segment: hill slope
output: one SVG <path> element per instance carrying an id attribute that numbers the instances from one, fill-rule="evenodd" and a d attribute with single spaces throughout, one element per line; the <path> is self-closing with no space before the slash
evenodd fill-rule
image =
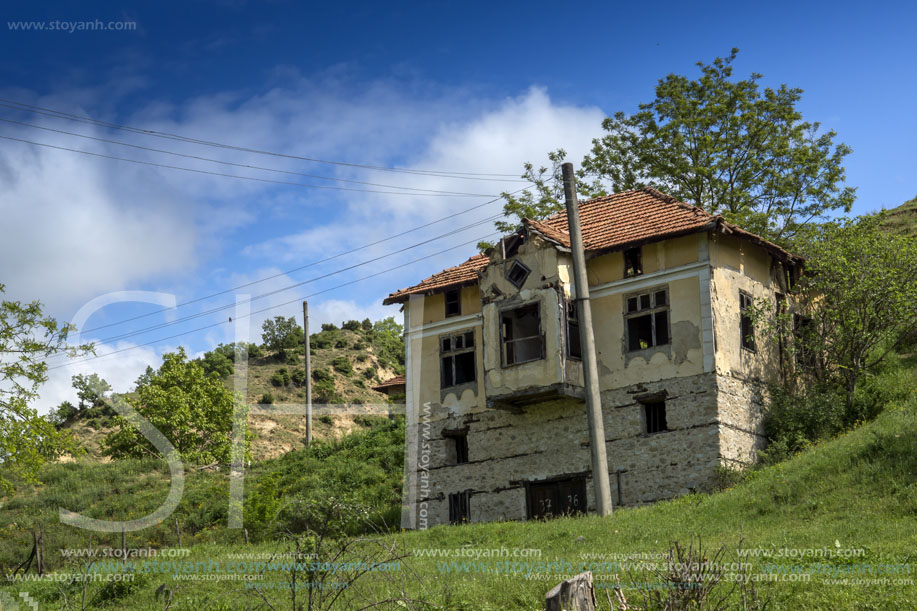
<path id="1" fill-rule="evenodd" d="M 917 237 L 917 197 L 916 197 L 891 210 L 886 211 L 887 217 L 884 225 L 890 232 L 913 237 Z"/>
<path id="2" fill-rule="evenodd" d="M 917 531 L 917 397 L 904 404 L 890 406 L 878 419 L 834 440 L 819 445 L 783 463 L 753 472 L 746 480 L 725 491 L 707 495 L 692 495 L 646 507 L 618 509 L 610 518 L 591 516 L 538 522 L 477 524 L 390 535 L 379 540 L 408 555 L 394 572 L 370 572 L 347 591 L 341 608 L 405 595 L 452 610 L 476 611 L 541 608 L 544 593 L 569 573 L 592 568 L 603 604 L 603 590 L 621 582 L 629 602 L 640 604 L 641 596 L 666 585 L 659 575 L 647 567 L 645 561 L 658 562 L 676 541 L 686 545 L 698 536 L 709 560 L 716 549 L 725 548 L 720 563 L 748 563 L 746 568 L 725 567 L 726 577 L 742 576 L 753 584 L 758 598 L 770 601 L 770 609 L 917 609 L 917 569 L 914 565 Z M 129 593 L 111 595 L 98 608 L 148 609 L 156 606 L 156 587 L 170 588 L 176 594 L 173 609 L 259 607 L 261 596 L 238 581 L 181 581 L 168 574 L 146 576 Z M 268 542 L 243 546 L 239 534 L 223 529 L 219 513 L 212 528 L 195 535 L 190 562 L 229 561 L 241 551 L 269 558 L 292 549 L 292 544 Z M 121 470 L 120 492 L 138 491 L 119 511 L 133 514 L 148 511 L 166 492 L 165 474 L 150 481 L 143 470 L 130 473 Z M 204 484 L 189 485 L 183 505 L 203 519 L 209 505 L 223 502 L 226 475 L 206 474 Z M 42 495 L 15 500 L 15 513 L 22 521 L 53 508 L 63 490 L 50 486 Z M 262 594 L 277 608 L 289 608 L 289 572 L 263 573 Z M 24 585 L 43 603 L 58 605 L 61 597 L 54 583 Z M 131 534 L 129 541 L 171 541 L 168 526 L 160 526 L 148 533 Z M 331 484 L 324 493 L 331 497 L 341 492 Z M 10 526 L 0 522 L 0 533 Z M 729 608 L 739 608 L 735 598 Z M 387 469 L 399 468 L 390 461 Z"/>

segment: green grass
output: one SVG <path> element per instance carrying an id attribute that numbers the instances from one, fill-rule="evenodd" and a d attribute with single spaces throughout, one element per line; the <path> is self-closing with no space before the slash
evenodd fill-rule
<path id="1" fill-rule="evenodd" d="M 836 439 L 821 443 L 788 461 L 753 472 L 746 480 L 725 491 L 707 495 L 692 495 L 646 507 L 619 509 L 608 519 L 594 516 L 560 519 L 544 522 L 476 524 L 386 535 L 377 541 L 395 545 L 399 553 L 409 554 L 396 573 L 370 573 L 345 595 L 353 598 L 338 608 L 347 609 L 402 594 L 446 609 L 493 610 L 543 608 L 545 594 L 562 576 L 529 564 L 533 576 L 491 572 L 499 558 L 479 558 L 490 563 L 491 573 L 462 572 L 462 560 L 422 557 L 415 550 L 472 548 L 489 549 L 537 549 L 541 557 L 520 557 L 517 561 L 567 561 L 577 570 L 588 554 L 656 554 L 666 552 L 674 540 L 686 544 L 697 536 L 709 552 L 724 546 L 727 561 L 739 561 L 738 549 L 863 549 L 863 555 L 855 558 L 746 558 L 753 565 L 748 574 L 758 579 L 769 564 L 810 573 L 809 582 L 756 583 L 758 594 L 770 601 L 770 609 L 917 609 L 917 588 L 912 585 L 876 584 L 844 585 L 825 583 L 826 575 L 815 572 L 819 562 L 825 571 L 877 570 L 881 566 L 908 566 L 912 573 L 887 577 L 917 580 L 917 398 L 906 403 L 888 409 L 874 421 Z M 147 574 L 124 592 L 110 585 L 91 584 L 88 589 L 96 608 L 150 609 L 164 607 L 154 594 L 161 585 L 174 593 L 173 609 L 269 608 L 240 582 L 195 582 L 174 580 L 170 575 Z M 195 534 L 190 561 L 230 560 L 230 554 L 243 552 L 271 554 L 292 550 L 292 543 L 266 541 L 245 546 L 239 533 L 225 530 L 204 543 Z M 21 516 L 26 505 L 44 509 L 82 493 L 60 466 L 61 480 L 46 486 L 37 498 L 2 512 L 5 521 L 10 510 Z M 192 486 L 183 505 L 207 504 L 211 492 L 222 504 L 225 475 L 202 474 L 199 485 Z M 288 575 L 269 571 L 263 574 L 264 594 L 276 609 L 290 609 Z M 51 609 L 60 607 L 63 594 L 56 583 L 33 584 L 24 587 Z M 148 495 L 136 470 L 152 465 L 134 464 L 135 481 L 108 502 L 127 510 L 135 495 Z M 657 583 L 653 574 L 635 569 L 617 574 L 624 582 Z M 108 481 L 94 474 L 80 479 L 100 493 Z M 639 600 L 639 589 L 625 584 L 624 593 L 632 603 Z M 353 460 L 372 460 L 365 447 L 349 456 Z M 596 581 L 602 588 L 614 580 L 597 571 Z M 149 532 L 130 537 L 129 546 L 138 544 Z M 851 575 L 847 578 L 880 579 L 883 575 Z M 79 587 L 71 584 L 65 594 L 72 600 Z M 606 610 L 604 591 L 598 597 Z M 69 535 L 86 541 L 86 534 Z M 24 555 L 21 541 L 16 557 Z"/>
<path id="2" fill-rule="evenodd" d="M 917 237 L 917 196 L 899 206 L 886 212 L 887 216 L 884 227 L 893 233 L 914 237 Z"/>

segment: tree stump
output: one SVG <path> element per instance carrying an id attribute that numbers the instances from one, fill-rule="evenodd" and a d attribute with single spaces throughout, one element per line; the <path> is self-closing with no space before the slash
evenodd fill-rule
<path id="1" fill-rule="evenodd" d="M 546 611 L 596 611 L 596 605 L 592 573 L 587 571 L 562 582 L 546 594 Z"/>

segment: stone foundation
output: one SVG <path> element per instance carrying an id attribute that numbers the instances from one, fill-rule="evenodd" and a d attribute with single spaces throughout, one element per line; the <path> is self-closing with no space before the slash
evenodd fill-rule
<path id="1" fill-rule="evenodd" d="M 588 427 L 583 403 L 573 399 L 563 398 L 524 407 L 517 412 L 490 410 L 458 415 L 440 406 L 430 406 L 427 422 L 410 425 L 408 433 L 417 441 L 412 464 L 409 459 L 405 469 L 413 471 L 414 497 L 408 508 L 417 514 L 423 506 L 429 526 L 449 522 L 449 493 L 470 491 L 470 521 L 519 520 L 527 518 L 525 482 L 537 482 L 564 476 L 586 477 L 587 510 L 594 511 Z M 762 445 L 760 400 L 751 384 L 726 376 L 710 373 L 603 391 L 602 400 L 613 505 L 639 505 L 712 488 L 716 466 L 724 461 L 748 464 Z M 657 400 L 664 396 L 668 431 L 646 434 L 643 401 Z M 455 465 L 450 439 L 442 433 L 467 429 L 469 463 Z M 420 486 L 418 464 L 429 465 L 429 486 Z"/>

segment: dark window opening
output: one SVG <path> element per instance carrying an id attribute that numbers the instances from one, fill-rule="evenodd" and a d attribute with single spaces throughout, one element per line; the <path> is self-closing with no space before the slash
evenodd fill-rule
<path id="1" fill-rule="evenodd" d="M 525 265 L 518 261 L 514 261 L 510 267 L 506 275 L 508 281 L 518 288 L 521 288 L 531 271 Z"/>
<path id="2" fill-rule="evenodd" d="M 811 317 L 797 314 L 794 317 L 794 333 L 796 353 L 796 361 L 798 365 L 814 368 L 816 364 L 816 358 L 814 352 L 809 348 L 809 344 L 812 340 L 812 335 L 814 331 L 813 321 Z"/>
<path id="3" fill-rule="evenodd" d="M 655 401 L 643 403 L 645 423 L 645 433 L 650 434 L 667 431 L 666 410 L 665 401 Z"/>
<path id="4" fill-rule="evenodd" d="M 446 388 L 476 381 L 476 363 L 474 347 L 474 332 L 470 331 L 460 334 L 441 338 L 441 388 Z"/>
<path id="5" fill-rule="evenodd" d="M 625 278 L 641 275 L 643 273 L 642 262 L 642 253 L 640 247 L 624 250 L 624 262 L 625 266 L 624 275 Z"/>
<path id="6" fill-rule="evenodd" d="M 539 307 L 537 303 L 502 312 L 501 324 L 504 366 L 527 362 L 544 358 L 544 337 L 541 331 Z"/>
<path id="7" fill-rule="evenodd" d="M 578 317 L 578 308 L 575 301 L 566 301 L 567 339 L 567 356 L 574 358 L 582 358 L 582 354 L 580 332 L 580 327 Z"/>
<path id="8" fill-rule="evenodd" d="M 470 490 L 465 492 L 453 493 L 449 495 L 449 520 L 451 524 L 460 524 L 470 521 Z"/>
<path id="9" fill-rule="evenodd" d="M 454 290 L 445 292 L 445 316 L 448 317 L 459 315 L 461 314 L 461 307 L 460 290 Z"/>
<path id="10" fill-rule="evenodd" d="M 739 296 L 740 308 L 740 323 L 741 347 L 751 351 L 755 351 L 754 327 L 752 317 L 749 311 L 752 307 L 753 303 L 752 297 L 744 292 L 740 292 Z"/>
<path id="11" fill-rule="evenodd" d="M 468 441 L 467 434 L 456 434 L 458 433 L 447 436 L 447 438 L 450 444 L 451 453 L 454 458 L 454 465 L 469 463 Z"/>
<path id="12" fill-rule="evenodd" d="M 526 495 L 527 519 L 556 517 L 578 513 L 584 513 L 586 509 L 586 485 L 585 478 L 579 477 L 549 482 L 534 482 L 526 484 Z"/>
<path id="13" fill-rule="evenodd" d="M 625 313 L 628 351 L 635 351 L 668 344 L 670 340 L 669 333 L 669 315 L 667 291 L 663 289 L 632 296 L 626 298 Z"/>

